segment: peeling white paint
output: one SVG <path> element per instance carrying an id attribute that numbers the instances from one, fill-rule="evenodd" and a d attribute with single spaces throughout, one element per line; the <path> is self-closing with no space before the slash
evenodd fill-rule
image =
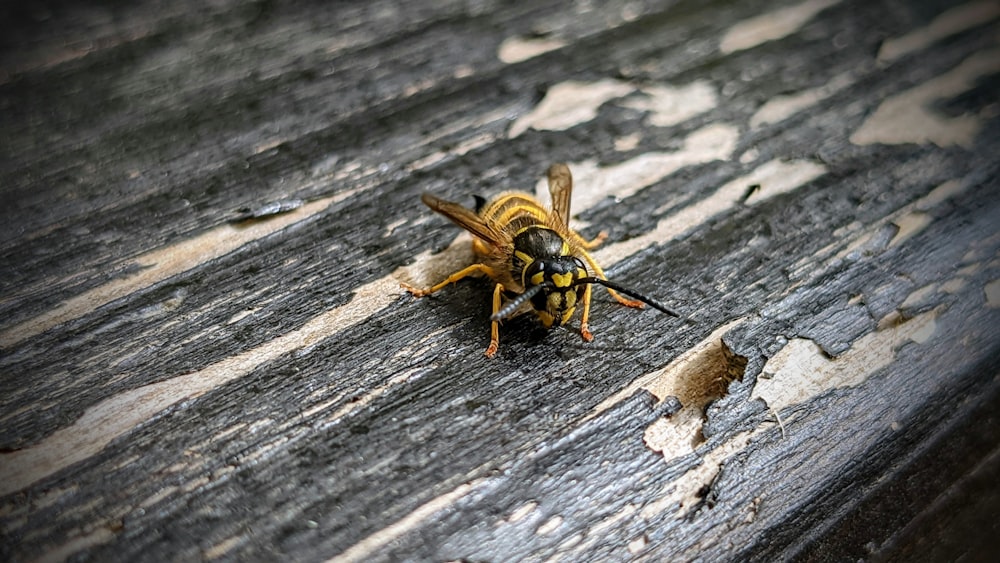
<path id="1" fill-rule="evenodd" d="M 1000 3 L 995 0 L 982 0 L 953 7 L 937 16 L 928 26 L 914 30 L 903 36 L 886 40 L 878 51 L 877 60 L 881 63 L 890 64 L 905 56 L 921 50 L 945 38 L 989 22 L 1000 16 Z"/>
<path id="2" fill-rule="evenodd" d="M 62 545 L 44 553 L 36 560 L 39 563 L 53 563 L 65 561 L 72 555 L 78 552 L 93 546 L 104 544 L 112 540 L 117 534 L 110 529 L 110 524 L 97 527 L 83 534 L 74 537 Z"/>
<path id="3" fill-rule="evenodd" d="M 925 228 L 931 223 L 931 217 L 925 213 L 911 212 L 900 216 L 893 221 L 899 228 L 899 230 L 890 242 L 889 246 L 894 246 L 900 244 Z"/>
<path id="4" fill-rule="evenodd" d="M 666 127 L 678 124 L 714 108 L 718 105 L 718 97 L 715 89 L 708 81 L 699 80 L 683 86 L 657 85 L 646 86 L 641 88 L 642 97 L 631 97 L 618 104 L 623 107 L 649 112 L 648 122 L 652 125 L 660 127 Z"/>
<path id="5" fill-rule="evenodd" d="M 890 215 L 890 221 L 899 227 L 899 230 L 889 243 L 889 247 L 898 245 L 907 240 L 927 227 L 932 221 L 932 217 L 927 212 L 943 202 L 965 191 L 968 186 L 956 180 L 949 180 L 936 187 L 932 191 L 915 202 Z"/>
<path id="6" fill-rule="evenodd" d="M 824 166 L 810 161 L 799 161 L 783 162 L 779 160 L 773 160 L 763 164 L 749 174 L 729 182 L 718 189 L 710 196 L 659 221 L 655 229 L 644 234 L 597 250 L 593 254 L 599 263 L 610 265 L 649 246 L 669 241 L 689 232 L 711 218 L 740 205 L 748 187 L 757 183 L 762 187 L 742 204 L 754 205 L 781 194 L 793 191 L 827 172 Z"/>
<path id="7" fill-rule="evenodd" d="M 684 408 L 670 417 L 658 419 L 645 429 L 643 436 L 644 444 L 651 450 L 662 454 L 665 459 L 670 460 L 693 453 L 700 441 L 702 424 L 704 423 L 703 416 L 698 408 Z"/>
<path id="8" fill-rule="evenodd" d="M 719 49 L 724 54 L 728 54 L 754 47 L 761 44 L 788 36 L 796 32 L 823 10 L 838 3 L 838 0 L 808 0 L 802 3 L 790 6 L 739 22 L 730 28 L 722 38 Z"/>
<path id="9" fill-rule="evenodd" d="M 972 55 L 951 71 L 885 100 L 850 138 L 851 142 L 858 145 L 881 143 L 885 144 L 932 143 L 942 147 L 953 145 L 971 147 L 982 125 L 982 119 L 978 116 L 968 114 L 952 118 L 935 112 L 930 108 L 936 100 L 955 96 L 971 89 L 979 78 L 1000 71 L 1000 49 L 993 49 Z"/>
<path id="10" fill-rule="evenodd" d="M 369 535 L 342 553 L 326 560 L 331 563 L 349 563 L 368 560 L 376 554 L 388 544 L 416 527 L 436 513 L 444 510 L 472 492 L 479 486 L 485 483 L 487 479 L 478 479 L 461 485 L 454 489 L 430 500 L 396 522 Z"/>
<path id="11" fill-rule="evenodd" d="M 529 501 L 513 511 L 505 521 L 509 523 L 516 523 L 524 519 L 537 509 L 538 503 L 534 501 Z"/>
<path id="12" fill-rule="evenodd" d="M 716 448 L 706 452 L 699 465 L 693 468 L 669 485 L 659 498 L 643 507 L 640 514 L 645 520 L 651 520 L 672 509 L 676 518 L 682 517 L 686 509 L 700 502 L 699 491 L 705 486 L 711 484 L 720 471 L 722 463 L 730 457 L 744 450 L 751 439 L 763 432 L 768 427 L 762 426 L 754 430 L 739 433 Z"/>
<path id="13" fill-rule="evenodd" d="M 294 350 L 303 350 L 365 320 L 397 299 L 401 292 L 399 281 L 424 287 L 473 261 L 468 233 L 461 233 L 445 252 L 435 255 L 425 252 L 418 256 L 415 263 L 355 289 L 350 302 L 315 317 L 300 328 L 252 349 L 195 372 L 117 394 L 90 408 L 70 426 L 58 430 L 39 443 L 19 451 L 3 455 L 4 464 L 0 468 L 0 494 L 16 491 L 98 452 L 114 439 L 153 417 L 157 413 L 180 401 L 196 397 L 244 375 L 262 363 Z M 152 253 L 146 257 L 156 275 L 142 277 L 142 284 L 149 284 L 203 262 L 207 254 L 221 255 L 249 241 L 326 209 L 329 205 L 347 193 L 307 205 L 293 212 L 252 226 L 234 236 L 227 225 L 200 237 Z M 723 157 L 731 151 L 736 137 L 735 127 L 709 126 L 691 135 L 684 150 L 662 156 L 659 164 L 666 167 L 652 175 L 652 182 L 683 166 Z M 142 286 L 130 279 L 112 283 L 105 291 L 116 296 L 124 295 Z M 633 189 L 619 181 L 634 176 L 626 174 L 615 182 L 579 192 L 583 194 Z M 373 398 L 404 382 L 415 374 L 407 372 L 371 392 Z M 343 416 L 353 409 L 341 410 L 334 416 Z M 639 176 L 650 178 L 648 170 Z"/>
<path id="14" fill-rule="evenodd" d="M 834 77 L 825 84 L 819 87 L 807 90 L 791 95 L 777 96 L 767 101 L 750 119 L 750 128 L 757 128 L 764 124 L 777 123 L 805 110 L 810 108 L 840 91 L 854 84 L 856 78 L 852 72 L 847 72 Z"/>
<path id="15" fill-rule="evenodd" d="M 642 535 L 628 542 L 627 547 L 628 550 L 631 555 L 636 555 L 645 549 L 648 544 L 648 540 L 646 536 Z"/>
<path id="16" fill-rule="evenodd" d="M 295 210 L 244 226 L 229 224 L 219 226 L 193 238 L 140 255 L 133 263 L 140 268 L 131 275 L 94 288 L 69 299 L 39 316 L 27 320 L 0 333 L 0 347 L 7 348 L 58 325 L 83 316 L 106 304 L 195 267 L 203 263 L 227 254 L 246 244 L 322 212 L 331 205 L 352 195 L 356 192 L 351 191 L 311 202 Z"/>
<path id="17" fill-rule="evenodd" d="M 996 280 L 993 280 L 984 285 L 984 290 L 986 305 L 991 308 L 1000 308 L 1000 279 Z"/>
<path id="18" fill-rule="evenodd" d="M 90 408 L 71 425 L 60 429 L 33 446 L 3 455 L 0 467 L 0 496 L 19 490 L 63 468 L 96 454 L 114 439 L 153 417 L 157 413 L 180 401 L 197 397 L 228 382 L 243 376 L 259 365 L 291 351 L 307 348 L 365 320 L 397 299 L 403 291 L 399 286 L 400 280 L 418 280 L 420 276 L 409 272 L 423 272 L 424 262 L 431 261 L 430 252 L 424 252 L 412 266 L 398 269 L 391 274 L 355 289 L 353 298 L 348 303 L 316 316 L 300 328 L 239 354 L 197 371 L 120 393 L 110 397 Z M 372 392 L 385 392 L 385 387 Z"/>
<path id="19" fill-rule="evenodd" d="M 511 126 L 508 136 L 514 138 L 530 128 L 538 130 L 563 130 L 594 119 L 600 106 L 610 101 L 627 96 L 637 91 L 642 95 L 623 100 L 619 106 L 650 112 L 649 123 L 655 126 L 671 126 L 710 110 L 718 105 L 718 96 L 713 86 L 707 81 L 697 81 L 681 86 L 658 84 L 639 87 L 628 82 L 610 79 L 594 82 L 568 81 L 553 85 L 539 104 L 531 111 L 517 119 Z"/>
<path id="20" fill-rule="evenodd" d="M 726 366 L 722 364 L 722 335 L 746 319 L 739 318 L 719 327 L 700 342 L 685 351 L 681 355 L 664 367 L 642 375 L 629 385 L 595 406 L 581 422 L 597 416 L 641 389 L 651 393 L 661 402 L 669 396 L 677 397 L 682 405 L 682 410 L 667 419 L 655 421 L 644 433 L 644 440 L 647 446 L 663 455 L 665 459 L 672 459 L 691 452 L 700 438 L 704 401 L 718 377 L 724 377 Z"/>
<path id="21" fill-rule="evenodd" d="M 597 109 L 607 101 L 627 95 L 636 88 L 630 84 L 610 79 L 593 82 L 569 81 L 551 86 L 542 101 L 530 112 L 517 119 L 511 126 L 508 134 L 509 138 L 514 138 L 530 128 L 541 130 L 565 130 L 575 125 L 593 120 L 597 114 Z"/>
<path id="22" fill-rule="evenodd" d="M 616 138 L 614 144 L 616 152 L 627 152 L 633 150 L 638 147 L 639 144 L 642 139 L 642 135 L 638 132 Z"/>
<path id="23" fill-rule="evenodd" d="M 730 158 L 738 137 L 738 131 L 731 125 L 713 124 L 693 132 L 685 139 L 683 149 L 673 152 L 654 152 L 644 153 L 624 162 L 605 167 L 598 167 L 596 161 L 590 160 L 569 164 L 573 177 L 573 193 L 572 208 L 574 212 L 592 207 L 607 197 L 618 199 L 629 197 L 645 187 L 656 183 L 684 167 Z M 540 179 L 534 191 L 543 201 L 548 199 L 548 187 L 546 179 Z"/>
<path id="24" fill-rule="evenodd" d="M 805 402 L 831 389 L 856 386 L 881 369 L 889 365 L 894 361 L 897 350 L 908 341 L 923 344 L 933 337 L 936 329 L 937 311 L 929 311 L 904 322 L 896 316 L 881 329 L 872 332 L 855 341 L 849 350 L 836 358 L 828 358 L 812 340 L 797 338 L 793 339 L 767 363 L 752 393 L 752 398 L 760 398 L 775 412 L 790 406 Z"/>
<path id="25" fill-rule="evenodd" d="M 938 290 L 938 286 L 936 283 L 932 283 L 917 289 L 909 294 L 903 302 L 899 304 L 897 308 L 901 310 L 911 309 L 928 303 L 930 297 L 934 296 Z"/>
<path id="26" fill-rule="evenodd" d="M 540 525 L 536 531 L 536 535 L 546 535 L 550 534 L 560 527 L 563 521 L 561 516 L 556 515 L 552 517 L 541 525 Z"/>
<path id="27" fill-rule="evenodd" d="M 498 49 L 498 59 L 507 64 L 511 64 L 523 61 L 563 47 L 567 44 L 562 40 L 547 38 L 533 38 L 509 37 L 502 41 Z"/>

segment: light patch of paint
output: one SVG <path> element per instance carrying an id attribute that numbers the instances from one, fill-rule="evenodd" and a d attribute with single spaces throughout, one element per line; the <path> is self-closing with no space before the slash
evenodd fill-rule
<path id="1" fill-rule="evenodd" d="M 656 421 L 644 436 L 648 447 L 662 453 L 667 460 L 691 452 L 700 435 L 701 427 L 701 409 L 716 389 L 715 381 L 727 376 L 727 367 L 722 348 L 722 336 L 745 319 L 739 318 L 718 328 L 700 342 L 687 350 L 665 367 L 644 374 L 627 386 L 598 404 L 582 419 L 581 423 L 595 417 L 641 390 L 649 392 L 661 402 L 669 396 L 678 397 L 683 409 L 669 418 L 669 424 Z"/>
<path id="2" fill-rule="evenodd" d="M 60 429 L 33 446 L 0 456 L 0 496 L 19 490 L 68 466 L 96 454 L 114 439 L 150 419 L 157 413 L 180 401 L 194 398 L 245 375 L 262 363 L 294 350 L 306 349 L 365 320 L 397 299 L 402 292 L 399 286 L 400 280 L 415 280 L 424 270 L 424 263 L 432 260 L 428 251 L 418 256 L 413 266 L 400 268 L 391 274 L 355 289 L 352 299 L 347 303 L 314 317 L 300 328 L 239 354 L 227 358 L 200 370 L 117 394 L 91 407 L 70 426 Z"/>
<path id="3" fill-rule="evenodd" d="M 977 262 L 974 264 L 969 264 L 968 266 L 964 266 L 958 269 L 955 273 L 961 276 L 970 276 L 975 275 L 975 273 L 979 271 L 979 263 Z"/>
<path id="4" fill-rule="evenodd" d="M 430 500 L 396 522 L 373 533 L 352 546 L 342 553 L 335 556 L 326 561 L 340 563 L 349 563 L 368 560 L 393 541 L 416 527 L 439 511 L 444 510 L 472 492 L 476 487 L 484 483 L 487 479 L 478 479 L 460 485 L 454 489 Z"/>
<path id="5" fill-rule="evenodd" d="M 703 416 L 699 409 L 692 408 L 685 408 L 671 416 L 658 419 L 645 429 L 643 436 L 644 443 L 650 450 L 660 453 L 668 460 L 690 454 L 694 452 L 701 439 L 701 429 L 703 422 Z"/>
<path id="6" fill-rule="evenodd" d="M 172 485 L 158 489 L 155 493 L 139 503 L 137 507 L 146 509 L 171 496 L 178 492 L 181 488 Z"/>
<path id="7" fill-rule="evenodd" d="M 410 171 L 415 171 L 424 169 L 441 162 L 450 156 L 460 156 L 466 154 L 471 151 L 490 144 L 496 141 L 496 135 L 492 133 L 488 132 L 479 134 L 464 140 L 446 150 L 439 150 L 406 165 L 406 169 Z"/>
<path id="8" fill-rule="evenodd" d="M 918 289 L 910 293 L 902 303 L 897 308 L 901 310 L 911 309 L 925 304 L 928 302 L 928 298 L 936 294 L 938 288 L 937 284 L 932 283 Z"/>
<path id="9" fill-rule="evenodd" d="M 635 504 L 626 504 L 621 510 L 607 517 L 590 527 L 587 536 L 593 541 L 597 541 L 606 536 L 602 535 L 608 530 L 619 525 L 625 519 L 637 513 L 638 509 Z"/>
<path id="10" fill-rule="evenodd" d="M 515 523 L 522 520 L 536 510 L 538 503 L 534 501 L 529 501 L 512 512 L 506 520 L 509 523 Z"/>
<path id="11" fill-rule="evenodd" d="M 72 538 L 67 542 L 43 554 L 36 560 L 40 563 L 52 563 L 65 561 L 73 554 L 85 549 L 111 541 L 115 535 L 113 531 L 107 526 L 100 526 L 85 534 Z"/>
<path id="12" fill-rule="evenodd" d="M 8 348 L 58 325 L 83 316 L 108 303 L 231 252 L 244 245 L 322 212 L 331 205 L 352 195 L 353 190 L 309 203 L 295 210 L 244 226 L 229 224 L 219 226 L 193 238 L 149 252 L 138 257 L 133 263 L 140 268 L 131 275 L 94 288 L 71 298 L 41 315 L 27 320 L 0 333 L 0 348 Z"/>
<path id="13" fill-rule="evenodd" d="M 940 40 L 964 31 L 984 24 L 1000 16 L 1000 4 L 994 0 L 975 1 L 951 8 L 936 17 L 928 26 L 914 30 L 903 36 L 886 40 L 882 45 L 877 56 L 878 63 L 890 64 L 902 57 L 923 49 Z"/>
<path id="14" fill-rule="evenodd" d="M 812 340 L 798 338 L 793 339 L 767 363 L 764 369 L 765 376 L 759 377 L 751 398 L 760 398 L 774 411 L 780 411 L 787 407 L 804 402 L 830 389 L 856 386 L 881 369 L 894 362 L 897 349 L 908 341 L 923 344 L 933 337 L 936 329 L 937 311 L 929 311 L 906 321 L 894 316 L 895 322 L 888 322 L 882 329 L 871 332 L 854 342 L 850 349 L 835 359 L 828 358 Z"/>
<path id="15" fill-rule="evenodd" d="M 794 33 L 811 20 L 821 11 L 836 4 L 839 0 L 809 0 L 805 2 L 787 7 L 739 22 L 728 30 L 721 41 L 719 49 L 724 54 L 729 54 L 754 47 L 767 42 L 783 38 Z"/>
<path id="16" fill-rule="evenodd" d="M 929 193 L 918 200 L 914 204 L 913 209 L 919 211 L 928 211 L 943 202 L 951 198 L 964 192 L 967 186 L 957 180 L 953 179 L 945 182 L 936 187 Z"/>
<path id="17" fill-rule="evenodd" d="M 915 212 L 902 215 L 893 221 L 899 228 L 899 230 L 890 242 L 889 246 L 894 246 L 900 244 L 922 230 L 931 223 L 931 217 L 924 213 Z"/>
<path id="18" fill-rule="evenodd" d="M 640 133 L 636 132 L 622 137 L 616 138 L 614 142 L 615 150 L 619 152 L 627 152 L 637 148 L 642 138 Z"/>
<path id="19" fill-rule="evenodd" d="M 925 212 L 950 198 L 963 192 L 968 188 L 967 184 L 953 180 L 949 180 L 936 187 L 926 196 L 893 212 L 882 221 L 874 224 L 865 229 L 852 241 L 835 255 L 834 259 L 843 259 L 855 252 L 870 246 L 878 250 L 883 249 L 876 237 L 882 236 L 884 226 L 889 223 L 896 225 L 899 229 L 884 246 L 897 245 L 911 237 L 930 222 L 921 219 L 929 219 Z M 902 238 L 898 233 L 903 230 L 904 225 L 907 229 Z M 857 230 L 857 226 L 852 223 L 850 230 Z M 808 264 L 801 259 L 800 262 L 804 265 Z"/>
<path id="20" fill-rule="evenodd" d="M 547 535 L 553 532 L 560 527 L 564 519 L 557 515 L 551 518 L 542 524 L 536 531 L 536 535 Z"/>
<path id="21" fill-rule="evenodd" d="M 471 117 L 452 121 L 423 135 L 421 141 L 426 147 L 442 141 L 453 135 L 464 132 L 481 130 L 493 123 L 500 121 L 507 122 L 511 112 L 515 110 L 513 105 L 503 105 L 485 114 L 477 114 Z M 407 164 L 405 169 L 412 171 L 426 168 L 443 160 L 449 155 L 461 155 L 496 140 L 496 134 L 487 131 L 459 142 L 450 149 L 437 151 Z"/>
<path id="22" fill-rule="evenodd" d="M 645 549 L 648 544 L 648 540 L 645 535 L 636 538 L 628 542 L 627 547 L 629 554 L 636 555 Z"/>
<path id="23" fill-rule="evenodd" d="M 225 322 L 224 324 L 229 325 L 235 324 L 244 318 L 256 312 L 256 308 L 251 307 L 238 312 Z"/>
<path id="24" fill-rule="evenodd" d="M 955 277 L 941 284 L 940 289 L 943 292 L 950 294 L 956 294 L 963 290 L 968 284 L 967 279 L 960 277 Z"/>
<path id="25" fill-rule="evenodd" d="M 565 130 L 578 124 L 590 121 L 596 117 L 598 108 L 607 101 L 627 95 L 635 89 L 631 84 L 611 79 L 605 79 L 595 82 L 567 81 L 554 85 L 550 88 L 541 102 L 530 112 L 520 117 L 512 124 L 508 134 L 509 138 L 514 138 L 530 128 L 541 130 Z"/>
<path id="26" fill-rule="evenodd" d="M 600 106 L 609 101 L 626 96 L 638 89 L 646 97 L 622 101 L 620 106 L 650 112 L 650 123 L 657 126 L 670 126 L 712 109 L 718 104 L 718 95 L 708 81 L 697 81 L 684 86 L 652 85 L 639 88 L 627 82 L 610 79 L 605 79 L 595 82 L 568 81 L 557 84 L 551 87 L 542 101 L 530 112 L 517 119 L 511 126 L 508 136 L 513 139 L 531 127 L 537 130 L 563 130 L 594 119 Z"/>
<path id="27" fill-rule="evenodd" d="M 835 77 L 822 86 L 786 96 L 777 96 L 766 102 L 750 119 L 750 128 L 756 128 L 762 125 L 780 122 L 806 109 L 812 107 L 854 83 L 855 78 L 851 72 L 846 72 Z"/>
<path id="28" fill-rule="evenodd" d="M 671 482 L 661 497 L 647 504 L 641 511 L 641 516 L 647 520 L 655 518 L 669 510 L 674 510 L 677 518 L 681 517 L 686 509 L 700 502 L 699 492 L 716 478 L 724 461 L 730 457 L 744 450 L 752 438 L 764 432 L 767 426 L 760 426 L 755 430 L 738 433 L 720 446 L 705 453 L 699 465 L 691 469 L 681 477 Z"/>
<path id="29" fill-rule="evenodd" d="M 573 198 L 572 205 L 574 210 L 591 208 L 606 197 L 619 199 L 629 197 L 644 188 L 656 183 L 684 167 L 729 158 L 736 145 L 738 131 L 733 125 L 713 124 L 693 132 L 686 138 L 682 149 L 675 152 L 656 152 L 644 153 L 624 162 L 602 168 L 597 166 L 596 161 L 590 160 L 569 164 L 573 177 Z M 536 186 L 536 193 L 540 199 L 547 199 L 548 189 L 547 180 L 541 179 Z"/>
<path id="30" fill-rule="evenodd" d="M 1000 279 L 996 280 L 993 280 L 984 285 L 984 289 L 986 305 L 991 308 L 1000 308 Z"/>
<path id="31" fill-rule="evenodd" d="M 461 233 L 447 250 L 437 255 L 423 252 L 411 266 L 398 269 L 390 275 L 356 288 L 350 302 L 313 318 L 299 329 L 198 371 L 118 394 L 90 408 L 72 425 L 59 430 L 34 446 L 0 456 L 4 462 L 0 467 L 0 495 L 19 490 L 62 469 L 97 453 L 113 440 L 177 402 L 197 397 L 217 387 L 243 376 L 262 363 L 294 350 L 306 349 L 366 319 L 388 305 L 400 296 L 399 281 L 426 287 L 473 261 L 469 234 Z M 703 145 L 728 147 L 723 152 L 730 152 L 736 136 L 735 127 L 711 126 L 689 137 L 689 151 L 680 159 L 687 163 L 703 162 L 709 153 Z M 206 259 L 204 251 L 197 253 L 192 250 L 206 245 L 203 239 L 199 245 L 170 247 L 178 256 L 169 261 L 170 267 L 180 271 Z M 328 199 L 261 223 L 275 230 L 275 222 L 285 225 L 326 208 L 333 201 Z M 414 376 L 408 371 L 371 393 L 373 397 Z M 165 259 L 158 270 L 163 275 L 168 263 Z M 172 251 L 156 251 L 170 257 Z M 212 246 L 213 252 L 221 253 L 217 246 Z M 267 232 L 255 232 L 256 237 Z"/>
<path id="32" fill-rule="evenodd" d="M 949 180 L 936 187 L 932 191 L 915 202 L 906 206 L 892 215 L 890 221 L 899 227 L 899 230 L 890 242 L 889 246 L 898 245 L 921 231 L 932 222 L 932 218 L 926 212 L 947 200 L 965 191 L 968 186 L 956 180 Z"/>
<path id="33" fill-rule="evenodd" d="M 825 166 L 809 161 L 799 161 L 783 162 L 779 160 L 773 160 L 763 164 L 748 174 L 725 184 L 708 197 L 680 210 L 672 215 L 660 220 L 654 229 L 642 235 L 597 250 L 593 254 L 600 263 L 610 265 L 647 247 L 672 240 L 692 230 L 711 218 L 740 205 L 748 186 L 758 183 L 762 188 L 741 203 L 748 205 L 754 205 L 781 194 L 790 192 L 827 172 Z"/>
<path id="34" fill-rule="evenodd" d="M 502 41 L 498 49 L 498 59 L 507 64 L 517 63 L 563 47 L 567 44 L 559 39 L 543 38 L 534 38 L 508 37 Z"/>
<path id="35" fill-rule="evenodd" d="M 982 125 L 981 117 L 969 114 L 953 117 L 936 113 L 929 108 L 937 100 L 952 97 L 967 91 L 974 86 L 978 78 L 1000 71 L 1000 49 L 993 49 L 972 55 L 951 71 L 909 90 L 897 94 L 882 102 L 873 114 L 850 137 L 851 142 L 858 145 L 881 143 L 886 144 L 931 143 L 943 147 L 954 145 L 970 148 Z"/>
<path id="36" fill-rule="evenodd" d="M 623 101 L 617 105 L 636 110 L 650 112 L 648 122 L 652 125 L 660 127 L 667 127 L 680 123 L 700 114 L 709 111 L 718 105 L 718 99 L 715 88 L 706 80 L 698 80 L 684 86 L 654 85 L 641 88 L 642 97 L 632 97 Z"/>
<path id="37" fill-rule="evenodd" d="M 209 548 L 203 552 L 204 558 L 210 560 L 219 558 L 224 556 L 235 548 L 247 541 L 247 537 L 242 534 L 233 536 L 219 542 Z"/>

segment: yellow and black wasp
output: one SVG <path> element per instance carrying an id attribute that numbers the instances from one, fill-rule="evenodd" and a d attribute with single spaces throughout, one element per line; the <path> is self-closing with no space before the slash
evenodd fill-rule
<path id="1" fill-rule="evenodd" d="M 485 353 L 490 358 L 498 351 L 498 323 L 521 310 L 527 302 L 546 328 L 565 324 L 573 315 L 579 302 L 583 304 L 580 334 L 588 342 L 594 338 L 588 327 L 592 284 L 604 285 L 612 297 L 625 306 L 639 308 L 646 304 L 675 317 L 676 313 L 637 292 L 607 280 L 601 268 L 587 251 L 595 248 L 607 237 L 604 232 L 588 242 L 569 227 L 572 177 L 566 164 L 553 164 L 546 173 L 553 207 L 547 209 L 528 193 L 506 192 L 489 201 L 476 197 L 477 206 L 475 211 L 425 192 L 422 196 L 423 203 L 473 234 L 473 249 L 481 261 L 451 274 L 447 279 L 427 289 L 419 289 L 404 283 L 402 287 L 417 297 L 429 295 L 472 274 L 487 274 L 495 283 L 491 324 L 491 341 Z M 635 299 L 626 299 L 622 293 Z"/>

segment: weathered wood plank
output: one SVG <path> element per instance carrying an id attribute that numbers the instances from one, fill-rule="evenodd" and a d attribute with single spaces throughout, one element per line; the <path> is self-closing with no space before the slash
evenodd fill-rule
<path id="1" fill-rule="evenodd" d="M 996 76 L 1000 75 L 997 2 L 812 2 L 533 4 L 377 2 L 360 5 L 137 5 L 12 14 L 0 93 L 3 115 L 0 313 L 0 520 L 4 560 L 88 558 L 103 560 L 251 558 L 373 560 L 611 560 L 907 558 L 930 540 L 935 558 L 988 553 L 995 540 L 964 538 L 963 527 L 994 511 L 1000 384 L 1000 215 Z M 534 186 L 553 161 L 568 161 L 577 178 L 574 211 L 587 236 L 607 229 L 609 241 L 596 255 L 614 277 L 690 315 L 682 321 L 597 300 L 591 323 L 596 340 L 585 344 L 572 330 L 547 333 L 526 317 L 504 323 L 497 359 L 481 356 L 488 339 L 489 288 L 475 280 L 422 300 L 403 295 L 397 283 L 436 280 L 470 257 L 468 241 L 418 203 L 425 189 L 456 200 Z M 293 199 L 307 202 L 295 210 L 253 222 L 231 223 L 241 209 Z M 521 61 L 509 53 L 534 45 L 543 51 Z"/>

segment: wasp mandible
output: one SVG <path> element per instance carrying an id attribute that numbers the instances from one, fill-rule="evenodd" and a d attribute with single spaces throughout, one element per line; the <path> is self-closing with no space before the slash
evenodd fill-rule
<path id="1" fill-rule="evenodd" d="M 547 176 L 552 205 L 548 210 L 528 193 L 506 192 L 489 201 L 477 196 L 475 211 L 425 192 L 421 198 L 424 203 L 473 235 L 473 249 L 480 261 L 456 272 L 431 288 L 421 289 L 402 283 L 402 287 L 417 297 L 429 295 L 472 274 L 485 274 L 495 282 L 491 321 L 491 341 L 484 355 L 492 358 L 499 348 L 499 322 L 520 311 L 527 302 L 546 328 L 564 325 L 573 315 L 582 301 L 580 333 L 584 341 L 592 341 L 593 336 L 588 327 L 592 284 L 603 285 L 613 298 L 627 307 L 640 308 L 647 304 L 671 316 L 679 316 L 675 312 L 633 290 L 608 280 L 603 271 L 588 252 L 599 246 L 606 236 L 603 232 L 589 242 L 569 227 L 572 178 L 568 165 L 557 163 L 548 168 Z"/>

